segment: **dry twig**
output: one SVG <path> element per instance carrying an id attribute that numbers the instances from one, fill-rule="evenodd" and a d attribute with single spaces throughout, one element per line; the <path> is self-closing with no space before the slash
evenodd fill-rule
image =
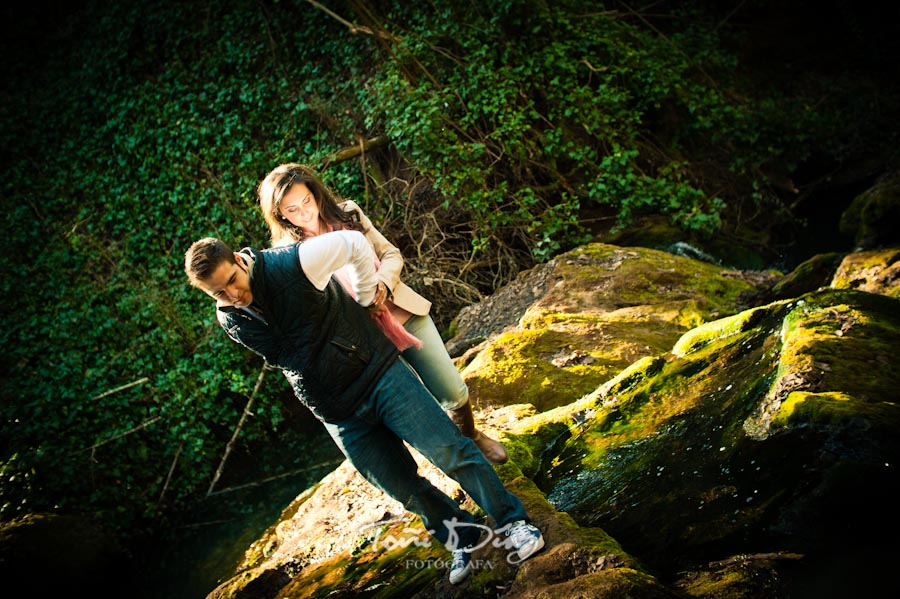
<path id="1" fill-rule="evenodd" d="M 92 461 L 93 459 L 93 453 L 96 449 L 117 439 L 133 433 L 143 429 L 159 420 L 162 416 L 157 416 L 129 430 L 114 436 L 106 440 L 101 442 L 74 452 L 73 455 L 89 450 L 92 451 Z"/>
<path id="2" fill-rule="evenodd" d="M 343 462 L 343 459 L 339 459 L 322 462 L 275 476 L 262 479 L 249 483 L 226 488 L 209 494 L 210 495 L 217 495 L 236 491 L 252 487 L 259 486 L 266 483 L 286 477 L 295 475 L 307 471 L 313 470 L 318 468 L 337 465 Z"/>
<path id="3" fill-rule="evenodd" d="M 113 394 L 124 390 L 144 383 L 149 381 L 149 377 L 144 377 L 132 382 L 112 389 L 97 395 L 91 398 L 91 400 L 96 400 Z"/>
<path id="4" fill-rule="evenodd" d="M 173 473 L 179 457 L 182 450 L 184 446 L 184 442 L 182 442 L 177 449 L 165 481 L 163 488 L 160 493 L 158 501 L 158 505 L 162 503 L 162 500 L 168 488 Z"/>
<path id="5" fill-rule="evenodd" d="M 256 383 L 232 436 L 227 445 L 224 453 L 207 492 L 207 498 L 211 495 L 216 484 L 221 476 L 225 463 L 231 452 L 238 435 L 248 415 L 251 415 L 251 409 L 259 389 L 260 388 L 267 368 L 265 363 L 261 369 L 257 379 Z"/>

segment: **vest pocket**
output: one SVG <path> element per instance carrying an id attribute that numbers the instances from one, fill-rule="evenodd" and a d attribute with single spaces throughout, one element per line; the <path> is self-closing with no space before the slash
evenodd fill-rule
<path id="1" fill-rule="evenodd" d="M 336 337 L 330 341 L 333 348 L 338 350 L 348 359 L 356 361 L 363 365 L 367 365 L 371 358 L 370 352 L 366 349 L 360 346 L 360 344 L 340 337 Z"/>

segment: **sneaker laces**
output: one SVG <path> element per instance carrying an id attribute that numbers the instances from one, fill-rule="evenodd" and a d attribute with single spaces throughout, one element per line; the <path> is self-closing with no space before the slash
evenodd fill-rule
<path id="1" fill-rule="evenodd" d="M 518 547 L 532 540 L 536 537 L 534 528 L 524 521 L 517 521 L 506 531 L 506 535 L 511 539 L 514 546 Z"/>
<path id="2" fill-rule="evenodd" d="M 450 568 L 449 580 L 451 584 L 456 584 L 460 582 L 468 576 L 471 566 L 471 554 L 466 548 L 452 550 L 452 560 Z"/>
<path id="3" fill-rule="evenodd" d="M 451 569 L 455 569 L 458 565 L 461 567 L 465 565 L 465 556 L 468 552 L 466 549 L 462 548 L 453 550 L 452 551 L 452 560 Z"/>

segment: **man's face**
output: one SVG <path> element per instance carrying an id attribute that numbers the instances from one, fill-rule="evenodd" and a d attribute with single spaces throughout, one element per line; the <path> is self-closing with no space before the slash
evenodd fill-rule
<path id="1" fill-rule="evenodd" d="M 201 289 L 216 300 L 218 306 L 248 307 L 252 302 L 253 298 L 250 286 L 249 269 L 244 265 L 242 257 L 235 254 L 236 264 L 222 262 L 215 270 L 210 277 L 200 283 Z"/>

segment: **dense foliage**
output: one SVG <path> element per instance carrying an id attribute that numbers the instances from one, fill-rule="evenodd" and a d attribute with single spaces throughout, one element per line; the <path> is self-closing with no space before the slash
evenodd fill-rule
<path id="1" fill-rule="evenodd" d="M 270 371 L 254 396 L 262 362 L 226 339 L 214 323 L 211 301 L 187 285 L 182 270 L 183 252 L 195 238 L 214 234 L 237 246 L 266 246 L 268 238 L 254 199 L 254 186 L 274 165 L 291 160 L 315 165 L 336 191 L 357 201 L 405 253 L 410 283 L 435 300 L 436 320 L 446 325 L 457 309 L 510 280 L 517 272 L 585 240 L 585 211 L 623 226 L 642 214 L 664 215 L 691 235 L 723 232 L 724 223 L 791 214 L 771 172 L 792 173 L 813 155 L 835 164 L 853 151 L 849 129 L 875 146 L 897 144 L 850 92 L 853 82 L 796 82 L 792 88 L 759 85 L 744 77 L 734 53 L 739 17 L 687 10 L 679 3 L 656 3 L 646 11 L 613 2 L 517 0 L 401 2 L 352 0 L 338 2 L 282 1 L 156 2 L 41 4 L 23 10 L 4 37 L 3 204 L 6 223 L 0 262 L 4 301 L 0 515 L 5 519 L 30 511 L 89 511 L 125 527 L 155 526 L 203 497 L 249 397 L 255 405 L 238 438 L 238 453 L 277 447 L 278 462 L 259 457 L 259 479 L 314 462 L 325 438 L 319 429 L 299 434 L 285 424 L 283 403 L 290 394 L 281 376 Z"/>

